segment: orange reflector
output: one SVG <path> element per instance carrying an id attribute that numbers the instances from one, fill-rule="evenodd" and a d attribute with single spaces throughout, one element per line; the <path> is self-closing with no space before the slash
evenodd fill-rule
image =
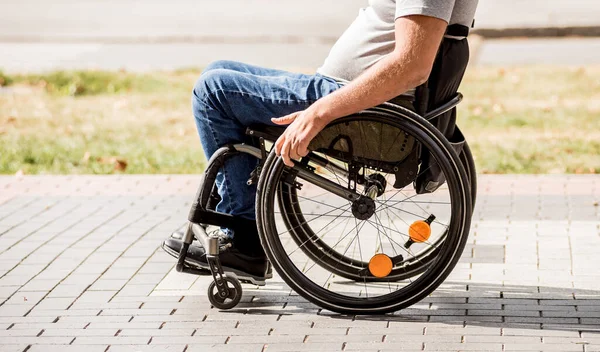
<path id="1" fill-rule="evenodd" d="M 416 243 L 422 243 L 426 241 L 430 238 L 431 234 L 431 230 L 430 226 L 427 222 L 419 220 L 413 223 L 409 228 L 409 235 L 412 241 Z"/>
<path id="2" fill-rule="evenodd" d="M 386 277 L 391 273 L 393 266 L 392 260 L 389 256 L 380 253 L 373 256 L 370 261 L 368 266 L 370 273 L 374 276 L 378 278 L 382 278 Z"/>

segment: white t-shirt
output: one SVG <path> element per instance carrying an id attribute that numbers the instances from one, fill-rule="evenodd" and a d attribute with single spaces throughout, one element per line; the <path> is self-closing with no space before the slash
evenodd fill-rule
<path id="1" fill-rule="evenodd" d="M 369 0 L 369 6 L 360 10 L 357 18 L 343 34 L 332 48 L 325 62 L 318 70 L 320 74 L 339 80 L 351 81 L 386 55 L 392 52 L 395 46 L 395 20 L 400 17 L 415 15 L 423 15 L 441 19 L 451 24 L 459 24 L 470 27 L 472 23 L 479 0 Z"/>

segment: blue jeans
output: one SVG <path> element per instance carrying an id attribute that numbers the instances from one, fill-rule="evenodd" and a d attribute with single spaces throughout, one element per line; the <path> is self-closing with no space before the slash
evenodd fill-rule
<path id="1" fill-rule="evenodd" d="M 318 74 L 314 75 L 299 74 L 259 67 L 231 61 L 218 61 L 209 65 L 201 75 L 194 87 L 192 101 L 193 112 L 203 149 L 208 160 L 218 148 L 231 143 L 242 143 L 248 141 L 245 131 L 247 127 L 253 124 L 272 124 L 271 118 L 284 116 L 307 108 L 317 100 L 339 88 L 338 84 L 332 79 Z M 246 181 L 250 178 L 250 174 L 256 167 L 259 160 L 249 155 L 243 154 L 230 159 L 219 173 L 217 179 L 218 192 L 222 199 L 217 206 L 217 211 L 243 217 L 249 219 L 255 219 L 255 201 L 256 185 L 248 186 Z M 224 230 L 231 238 L 234 234 L 229 230 Z"/>

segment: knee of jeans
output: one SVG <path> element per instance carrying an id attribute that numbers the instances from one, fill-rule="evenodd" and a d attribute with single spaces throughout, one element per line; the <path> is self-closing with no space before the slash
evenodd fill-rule
<path id="1" fill-rule="evenodd" d="M 194 87 L 193 92 L 193 97 L 197 100 L 201 101 L 205 101 L 210 95 L 222 90 L 226 88 L 226 82 L 228 81 L 228 77 L 232 74 L 231 71 L 223 69 L 212 69 L 211 71 L 205 72 L 199 77 Z"/>
<path id="2" fill-rule="evenodd" d="M 213 70 L 220 69 L 228 69 L 232 66 L 233 62 L 229 60 L 218 60 L 213 62 L 206 66 L 207 67 L 203 70 L 203 74 Z"/>

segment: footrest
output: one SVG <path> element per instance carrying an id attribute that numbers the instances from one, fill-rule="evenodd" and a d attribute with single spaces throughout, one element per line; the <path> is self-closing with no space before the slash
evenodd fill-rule
<path id="1" fill-rule="evenodd" d="M 180 267 L 178 265 L 177 270 L 178 272 L 196 275 L 201 276 L 211 276 L 211 274 L 210 270 L 204 269 L 199 269 L 191 267 L 190 267 L 187 263 Z"/>

